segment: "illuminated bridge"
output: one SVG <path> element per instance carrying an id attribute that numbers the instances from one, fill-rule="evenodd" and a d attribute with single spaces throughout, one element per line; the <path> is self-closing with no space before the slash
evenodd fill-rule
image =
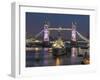
<path id="1" fill-rule="evenodd" d="M 26 66 L 39 66 L 43 65 L 44 67 L 43 62 L 45 65 L 49 66 L 50 65 L 59 65 L 60 63 L 62 64 L 79 64 L 82 60 L 84 58 L 81 59 L 77 57 L 78 55 L 82 54 L 82 55 L 87 52 L 88 54 L 89 52 L 89 40 L 76 30 L 76 25 L 72 23 L 72 28 L 61 28 L 63 27 L 55 28 L 50 28 L 50 25 L 46 24 L 44 24 L 44 29 L 39 32 L 35 37 L 36 39 L 33 40 L 32 38 L 30 39 L 26 39 L 26 52 L 30 51 L 35 52 L 36 52 L 36 55 L 40 56 L 42 55 L 42 56 L 44 55 L 44 60 L 45 58 L 44 63 L 43 61 L 41 62 L 41 61 L 43 58 L 43 57 L 40 59 L 39 57 L 35 59 L 37 60 L 35 61 L 40 61 L 40 62 L 35 64 L 33 64 L 33 61 L 31 64 L 31 60 L 29 63 L 28 61 Z M 58 39 L 54 41 L 50 41 L 50 31 L 71 31 L 71 40 L 69 41 L 64 41 L 60 38 L 62 37 L 60 35 Z M 43 40 L 37 40 L 37 39 L 42 33 L 43 35 Z M 60 53 L 62 54 L 60 55 L 64 55 L 63 58 L 60 58 L 63 60 L 59 60 L 60 57 L 61 57 L 63 56 L 58 56 L 61 54 L 57 54 Z M 80 41 L 78 40 L 76 36 L 80 37 L 82 40 Z M 56 60 L 52 61 L 53 59 L 50 58 L 54 58 L 52 57 L 56 56 Z M 30 59 L 29 57 L 28 59 L 29 54 L 28 52 L 27 57 L 27 62 L 29 58 Z M 58 50 L 60 51 L 64 51 L 62 52 L 57 52 Z M 44 52 L 43 55 L 42 54 L 42 51 Z M 32 59 L 34 62 L 33 58 Z M 31 55 L 33 55 L 32 53 Z M 67 63 L 66 62 L 67 59 Z M 66 58 L 67 57 L 69 58 Z"/>

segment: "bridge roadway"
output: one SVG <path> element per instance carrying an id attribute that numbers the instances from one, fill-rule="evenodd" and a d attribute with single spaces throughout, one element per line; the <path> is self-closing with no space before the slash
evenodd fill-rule
<path id="1" fill-rule="evenodd" d="M 31 50 L 32 48 L 33 46 L 33 48 L 36 47 L 43 47 L 43 42 L 41 41 L 29 41 L 31 42 L 27 42 L 26 45 L 26 50 Z M 88 48 L 89 47 L 89 43 L 85 41 L 77 41 L 77 43 L 76 47 L 85 48 L 85 47 Z M 71 41 L 66 41 L 64 42 L 65 46 L 66 47 L 72 47 L 72 45 Z M 55 42 L 54 41 L 50 41 L 50 46 L 53 46 L 51 45 Z"/>

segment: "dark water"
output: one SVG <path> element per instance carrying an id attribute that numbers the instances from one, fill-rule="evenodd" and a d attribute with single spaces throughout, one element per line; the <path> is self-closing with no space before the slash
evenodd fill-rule
<path id="1" fill-rule="evenodd" d="M 26 67 L 33 67 L 46 66 L 56 66 L 56 61 L 58 57 L 60 61 L 60 65 L 72 65 L 81 64 L 81 63 L 83 59 L 83 57 L 76 56 L 75 58 L 71 58 L 70 54 L 72 54 L 67 52 L 67 54 L 63 54 L 63 53 L 60 55 L 55 55 L 47 50 L 43 49 L 39 51 L 33 51 L 35 50 L 30 51 L 26 51 Z"/>

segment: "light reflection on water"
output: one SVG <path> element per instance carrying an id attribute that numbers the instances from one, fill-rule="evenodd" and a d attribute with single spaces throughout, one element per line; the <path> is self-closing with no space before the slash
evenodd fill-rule
<path id="1" fill-rule="evenodd" d="M 26 51 L 26 67 L 35 67 L 39 66 L 37 67 L 42 66 L 51 66 L 66 65 L 77 64 L 81 64 L 82 58 L 83 57 L 78 58 L 77 60 L 74 58 L 72 58 L 68 56 L 65 54 L 63 54 L 59 56 L 54 56 L 52 52 L 49 48 L 42 48 L 41 50 L 35 49 L 37 50 Z M 69 54 L 71 54 L 70 52 Z"/>

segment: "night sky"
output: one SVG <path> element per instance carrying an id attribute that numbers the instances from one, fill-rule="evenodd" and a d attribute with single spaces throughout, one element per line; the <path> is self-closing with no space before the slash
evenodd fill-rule
<path id="1" fill-rule="evenodd" d="M 67 14 L 60 14 L 56 13 L 58 14 L 48 13 L 40 13 L 26 12 L 26 33 L 30 35 L 35 35 L 41 31 L 43 29 L 45 21 L 49 22 L 50 23 L 50 27 L 56 27 L 56 28 L 58 27 L 71 28 L 72 22 L 75 23 L 76 23 L 77 27 L 77 31 L 79 32 L 86 37 L 89 37 L 89 21 L 90 23 L 89 19 L 89 15 L 81 15 Z M 63 37 L 67 36 L 67 38 L 70 38 L 71 33 L 69 32 L 62 32 Z M 55 35 L 56 37 L 57 33 L 58 32 L 53 32 L 52 31 L 51 36 Z"/>

